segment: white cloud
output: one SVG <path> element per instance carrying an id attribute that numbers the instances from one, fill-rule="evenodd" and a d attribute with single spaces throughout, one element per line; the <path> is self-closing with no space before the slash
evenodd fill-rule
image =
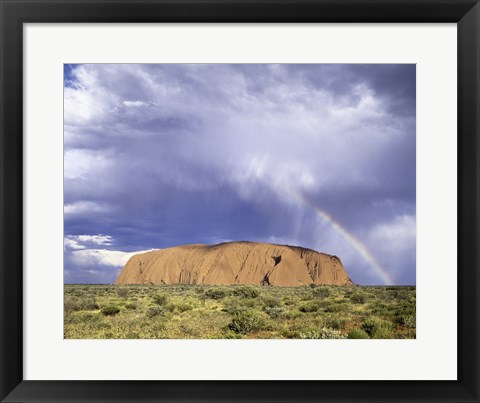
<path id="1" fill-rule="evenodd" d="M 104 153 L 96 152 L 91 150 L 81 149 L 71 149 L 64 152 L 64 175 L 65 179 L 73 179 L 80 178 L 84 179 L 90 176 L 98 175 L 98 172 L 104 172 L 110 167 L 112 163 Z"/>
<path id="2" fill-rule="evenodd" d="M 64 88 L 64 123 L 67 125 L 85 125 L 93 122 L 97 125 L 105 118 L 107 114 L 118 101 L 116 95 L 110 92 L 100 83 L 99 72 L 94 69 L 82 65 L 77 67 L 75 71 L 76 78 L 75 83 L 75 88 L 67 87 Z"/>
<path id="3" fill-rule="evenodd" d="M 64 214 L 70 216 L 88 213 L 97 213 L 108 212 L 109 208 L 105 205 L 89 201 L 80 201 L 64 205 Z"/>
<path id="4" fill-rule="evenodd" d="M 142 101 L 137 100 L 135 101 L 123 101 L 123 105 L 127 107 L 136 107 L 145 106 L 146 104 L 146 103 Z"/>
<path id="5" fill-rule="evenodd" d="M 77 237 L 79 241 L 84 242 L 88 242 L 93 243 L 99 245 L 111 245 L 113 240 L 111 236 L 99 234 L 100 235 L 78 235 Z"/>
<path id="6" fill-rule="evenodd" d="M 97 272 L 94 268 L 100 265 L 106 266 L 121 267 L 127 262 L 129 258 L 136 254 L 149 251 L 150 250 L 130 252 L 126 252 L 117 250 L 100 249 L 92 246 L 110 246 L 115 242 L 112 236 L 102 234 L 88 235 L 83 235 L 69 235 L 64 238 L 64 246 L 67 258 L 77 265 L 90 269 L 90 273 Z"/>
<path id="7" fill-rule="evenodd" d="M 76 240 L 72 237 L 67 236 L 67 237 L 64 238 L 64 248 L 69 249 L 84 249 L 85 247 L 86 246 L 82 245 Z"/>
<path id="8" fill-rule="evenodd" d="M 373 244 L 381 243 L 385 243 L 389 245 L 389 247 L 398 250 L 404 250 L 409 248 L 416 242 L 416 218 L 412 215 L 401 215 L 395 217 L 391 222 L 379 224 L 371 229 L 369 238 L 370 238 Z"/>
<path id="9" fill-rule="evenodd" d="M 96 249 L 83 249 L 81 250 L 76 250 L 72 251 L 72 259 L 76 264 L 84 267 L 89 266 L 94 266 L 102 265 L 118 267 L 124 266 L 128 259 L 137 254 L 147 252 L 152 250 L 129 252 L 125 252 L 116 250 Z"/>
<path id="10" fill-rule="evenodd" d="M 88 244 L 102 245 L 107 246 L 112 245 L 113 241 L 113 237 L 106 235 L 98 234 L 96 235 L 69 235 L 64 238 L 64 245 L 71 249 L 85 249 Z"/>

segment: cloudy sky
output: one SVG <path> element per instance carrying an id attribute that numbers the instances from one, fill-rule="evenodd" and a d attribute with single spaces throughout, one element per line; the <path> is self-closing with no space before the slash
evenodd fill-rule
<path id="1" fill-rule="evenodd" d="M 225 241 L 242 240 L 298 245 L 339 256 L 352 280 L 359 284 L 416 284 L 416 82 L 415 65 L 247 65 L 185 64 L 181 65 L 88 64 L 64 66 L 64 228 L 65 283 L 112 283 L 124 263 L 135 252 L 193 243 L 212 244 Z"/>

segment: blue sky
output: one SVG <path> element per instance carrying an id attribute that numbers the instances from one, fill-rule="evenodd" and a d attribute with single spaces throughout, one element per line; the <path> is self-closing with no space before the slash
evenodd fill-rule
<path id="1" fill-rule="evenodd" d="M 339 256 L 352 280 L 359 284 L 416 284 L 416 80 L 415 65 L 321 65 L 131 64 L 87 64 L 64 66 L 64 215 L 65 223 L 64 254 L 66 283 L 112 283 L 125 262 L 135 252 L 193 243 L 213 243 L 242 240 L 298 245 Z"/>

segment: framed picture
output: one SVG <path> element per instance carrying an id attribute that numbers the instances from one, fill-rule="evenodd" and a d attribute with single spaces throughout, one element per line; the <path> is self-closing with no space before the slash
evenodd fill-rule
<path id="1" fill-rule="evenodd" d="M 478 266 L 479 6 L 477 1 L 289 2 L 189 2 L 71 1 L 26 3 L 2 0 L 1 244 L 1 400 L 6 401 L 336 401 L 446 401 L 479 402 Z"/>

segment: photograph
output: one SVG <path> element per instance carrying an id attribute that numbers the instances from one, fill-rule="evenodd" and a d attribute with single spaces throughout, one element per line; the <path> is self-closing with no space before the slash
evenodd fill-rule
<path id="1" fill-rule="evenodd" d="M 416 339 L 416 64 L 65 64 L 63 65 L 64 211 L 63 281 L 64 285 L 63 339 L 346 339 Z"/>

